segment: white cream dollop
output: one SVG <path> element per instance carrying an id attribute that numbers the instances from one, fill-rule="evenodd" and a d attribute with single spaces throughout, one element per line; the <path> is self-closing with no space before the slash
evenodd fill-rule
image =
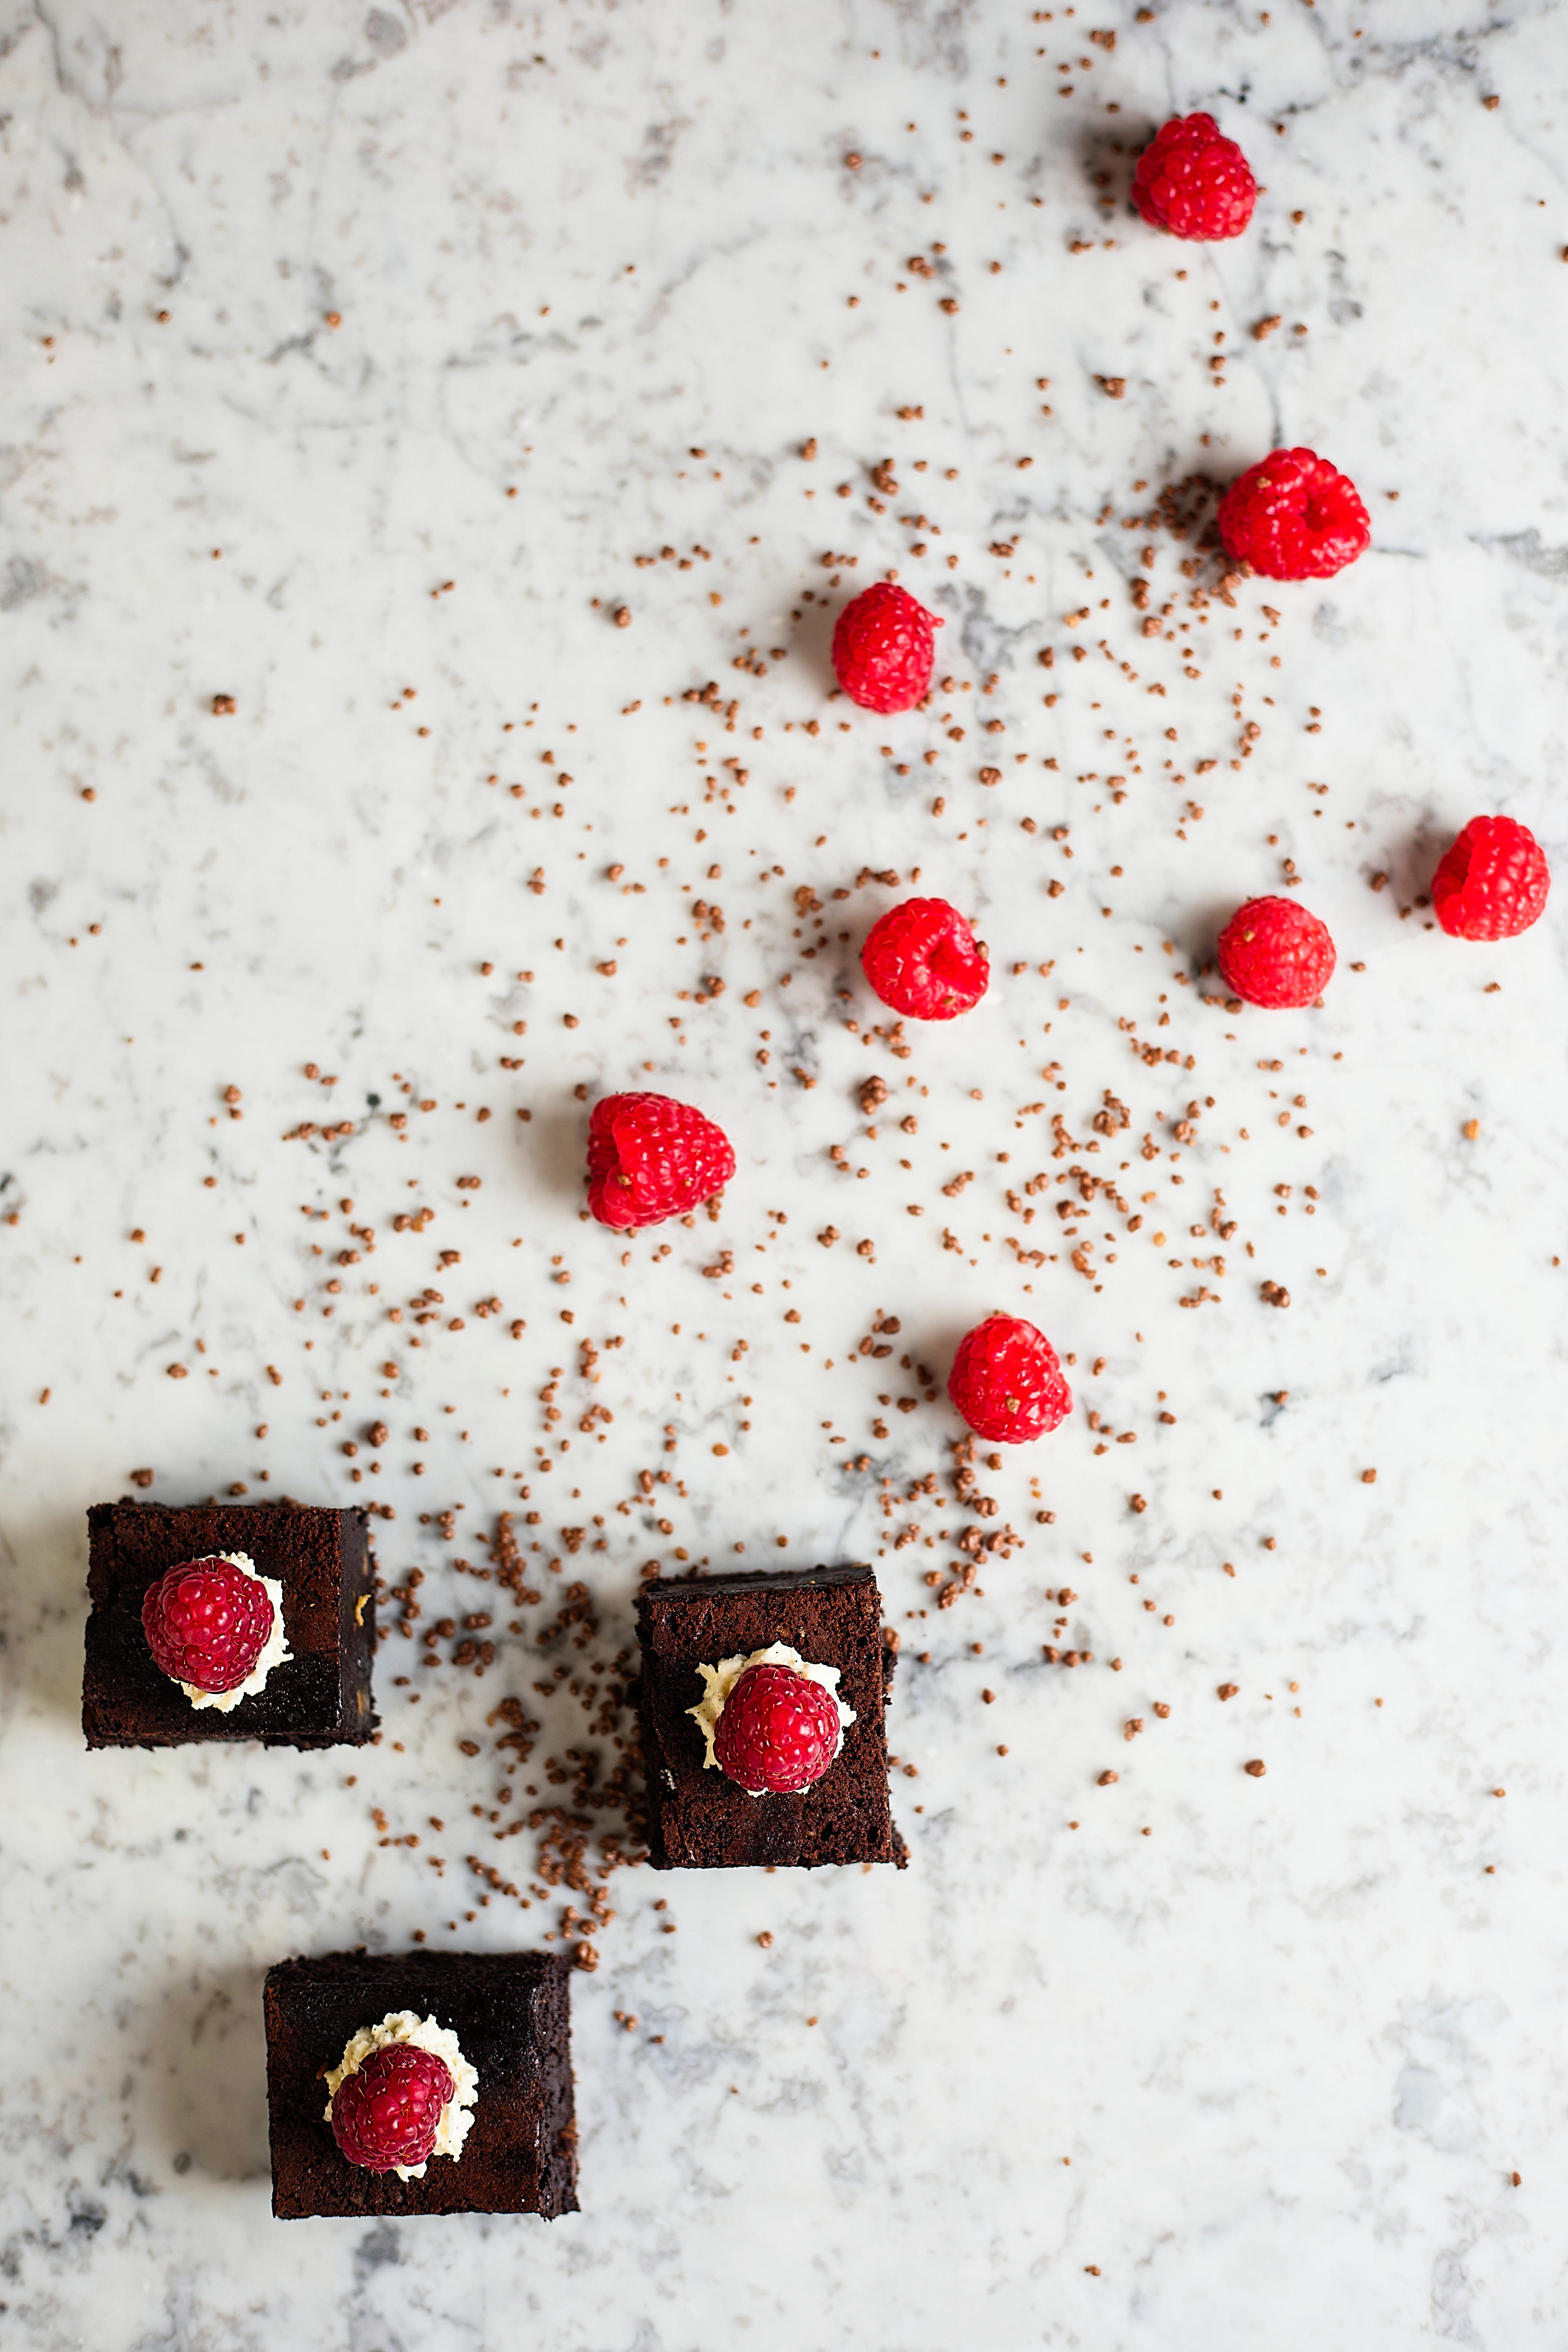
<path id="1" fill-rule="evenodd" d="M 478 2071 L 465 2059 L 454 2031 L 441 2028 L 433 2016 L 421 2021 L 414 2011 L 388 2012 L 377 2025 L 359 2029 L 346 2046 L 341 2064 L 325 2074 L 330 2095 L 324 2118 L 331 2123 L 333 2099 L 344 2080 L 357 2072 L 374 2051 L 399 2042 L 415 2045 L 437 2056 L 447 2067 L 454 2084 L 453 2096 L 442 2108 L 433 2155 L 459 2158 L 470 2126 L 479 2084 Z M 426 2163 L 414 2168 L 395 2167 L 399 2179 L 405 2181 L 425 2177 Z"/>
<path id="2" fill-rule="evenodd" d="M 713 1739 L 725 1705 L 738 1680 L 752 1667 L 764 1664 L 785 1666 L 823 1688 L 832 1699 L 837 1711 L 839 1727 L 834 1757 L 842 1751 L 845 1728 L 856 1721 L 856 1713 L 837 1696 L 841 1669 L 805 1661 L 794 1647 L 776 1642 L 763 1649 L 722 1659 L 716 1666 L 700 1664 L 697 1669 L 706 1684 L 701 1703 L 687 1711 L 701 1728 L 706 1745 L 704 1769 L 718 1767 Z M 746 1791 L 754 1798 L 768 1792 Z"/>
<path id="3" fill-rule="evenodd" d="M 273 1668 L 292 1659 L 284 1627 L 282 1582 L 261 1575 L 247 1554 L 226 1553 L 207 1556 L 220 1558 L 238 1568 L 246 1576 L 261 1584 L 268 1595 L 273 1608 L 273 1630 L 248 1678 L 226 1692 L 210 1692 L 183 1681 L 180 1686 L 194 1707 L 232 1711 L 245 1696 L 259 1693 Z"/>

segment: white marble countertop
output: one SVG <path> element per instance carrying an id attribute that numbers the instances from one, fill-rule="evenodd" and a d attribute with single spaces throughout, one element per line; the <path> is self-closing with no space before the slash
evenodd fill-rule
<path id="1" fill-rule="evenodd" d="M 1568 1957 L 1562 1716 L 1564 908 L 1505 948 L 1447 941 L 1419 903 L 1444 837 L 1483 808 L 1521 815 L 1560 861 L 1567 533 L 1563 12 L 1311 6 L 644 5 L 429 0 L 308 9 L 11 0 L 0 33 L 5 304 L 0 583 L 3 1119 L 4 2149 L 0 2341 L 43 2352 L 436 2352 L 537 2342 L 572 2352 L 1160 2347 L 1160 2352 L 1563 2342 Z M 517 1695 L 544 1723 L 535 1759 L 610 1753 L 531 1633 L 569 1580 L 587 1584 L 608 1669 L 646 1561 L 875 1559 L 904 1652 L 890 1718 L 907 1874 L 613 1875 L 595 1970 L 574 1979 L 584 2213 L 569 2221 L 278 2225 L 269 2219 L 259 1982 L 274 1958 L 346 1944 L 510 1947 L 563 1931 L 528 1841 L 493 1845 L 495 1704 Z M 395 1637 L 379 1662 L 384 1744 L 363 1754 L 82 1751 L 83 1511 L 145 1469 L 149 1496 L 376 1499 L 386 1581 L 423 1570 L 423 1629 L 484 1605 L 471 1576 L 503 1507 L 547 1591 L 480 1679 Z M 1194 605 L 1155 497 L 1199 470 L 1224 480 L 1282 439 L 1319 447 L 1367 495 L 1374 549 L 1338 581 Z M 940 1378 L 958 1333 L 995 1305 L 1031 1314 L 1073 1360 L 1079 1410 L 1055 1437 L 979 1474 L 994 1518 L 954 1497 L 952 1412 L 858 1346 L 879 1311 Z M 584 1097 L 637 1082 L 689 1096 L 727 1125 L 740 1166 L 716 1220 L 622 1244 L 580 1216 Z M 913 876 L 975 915 L 997 976 L 977 1013 L 890 1053 L 855 957 L 868 920 Z M 1203 106 L 1247 145 L 1267 190 L 1241 242 L 1179 249 L 1129 213 L 1130 156 L 1166 112 Z M 1228 908 L 1295 875 L 1340 944 L 1321 1013 L 1227 1015 L 1200 970 Z M 891 568 L 944 617 L 931 711 L 884 721 L 827 700 L 826 616 Z M 943 1609 L 961 1528 L 1017 1533 Z M 1128 585 L 1142 564 L 1173 635 L 1146 640 Z M 524 1888 L 479 1906 L 469 1850 Z M 1076 1223 L 1077 1167 L 1123 1192 Z M 1092 1135 L 1108 1089 L 1131 1126 Z"/>

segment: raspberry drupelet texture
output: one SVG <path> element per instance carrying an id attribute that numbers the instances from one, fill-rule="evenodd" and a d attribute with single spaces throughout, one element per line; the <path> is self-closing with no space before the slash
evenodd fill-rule
<path id="1" fill-rule="evenodd" d="M 903 1015 L 926 1020 L 947 1020 L 972 1009 L 984 994 L 990 975 L 984 950 L 958 909 L 938 898 L 913 898 L 889 909 L 875 923 L 862 949 L 863 971 L 879 1000 Z"/>
<path id="2" fill-rule="evenodd" d="M 733 1150 L 721 1128 L 692 1107 L 651 1092 L 630 1092 L 600 1098 L 590 1116 L 587 1162 L 588 1201 L 591 1213 L 598 1222 L 619 1230 L 640 1228 L 687 1213 L 706 1202 L 732 1178 L 736 1165 Z"/>
<path id="3" fill-rule="evenodd" d="M 434 2151 L 444 2107 L 455 2094 L 452 2075 L 444 2062 L 429 2051 L 401 2041 L 376 2049 L 353 2074 L 344 2079 L 332 2097 L 331 2126 L 339 2149 L 347 2160 L 374 2172 L 422 2166 Z"/>
<path id="4" fill-rule="evenodd" d="M 1363 553 L 1371 543 L 1371 523 L 1364 503 L 1348 478 L 1308 448 L 1278 449 L 1239 476 L 1218 503 L 1216 520 L 1225 551 L 1234 562 L 1248 564 L 1256 573 L 1284 582 L 1331 577 Z"/>
<path id="5" fill-rule="evenodd" d="M 1053 1431 L 1072 1409 L 1072 1394 L 1053 1347 L 1037 1328 L 1024 1318 L 997 1313 L 973 1328 L 959 1344 L 949 1380 L 949 1397 L 969 1427 L 986 1439 L 1005 1443 L 1024 1443 Z"/>
<path id="6" fill-rule="evenodd" d="M 726 1776 L 752 1794 L 799 1792 L 821 1779 L 835 1757 L 841 1738 L 839 1710 L 828 1691 L 785 1664 L 758 1664 L 742 1675 L 726 1700 L 712 1738 L 715 1759 Z"/>
<path id="7" fill-rule="evenodd" d="M 840 687 L 858 706 L 890 715 L 914 708 L 928 691 L 934 663 L 934 630 L 942 624 L 903 588 L 886 582 L 874 583 L 851 600 L 839 614 L 832 639 L 831 659 Z"/>
<path id="8" fill-rule="evenodd" d="M 1133 205 L 1145 221 L 1186 240 L 1214 241 L 1240 236 L 1251 221 L 1258 193 L 1255 177 L 1239 146 L 1222 133 L 1211 115 L 1201 112 L 1168 120 L 1139 158 L 1131 188 Z"/>
<path id="9" fill-rule="evenodd" d="M 224 1694 L 245 1683 L 253 1673 L 273 1632 L 276 1612 L 263 1583 L 224 1557 L 209 1557 L 176 1566 L 148 1589 L 142 1603 L 142 1622 L 153 1659 L 163 1675 L 205 1692 Z"/>
<path id="10" fill-rule="evenodd" d="M 1221 972 L 1232 993 L 1250 1004 L 1269 1009 L 1295 1009 L 1313 1003 L 1321 993 L 1334 971 L 1336 958 L 1332 939 L 1323 922 L 1293 899 L 1271 896 L 1246 902 L 1232 918 L 1218 940 L 1218 958 Z"/>
<path id="11" fill-rule="evenodd" d="M 1544 910 L 1551 882 L 1546 858 L 1530 829 L 1510 817 L 1484 815 L 1470 820 L 1447 850 L 1435 874 L 1430 895 L 1437 921 L 1448 935 L 1474 940 L 1492 940 L 1517 936 L 1535 923 Z"/>

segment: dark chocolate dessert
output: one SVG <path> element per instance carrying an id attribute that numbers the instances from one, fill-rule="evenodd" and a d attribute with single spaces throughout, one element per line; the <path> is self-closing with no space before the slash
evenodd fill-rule
<path id="1" fill-rule="evenodd" d="M 880 1862 L 904 1867 L 909 1856 L 889 1812 L 884 1709 L 897 1659 L 882 1637 L 880 1596 L 870 1567 L 851 1565 L 779 1573 L 753 1572 L 648 1582 L 637 1596 L 641 1666 L 639 1709 L 647 1781 L 650 1859 L 657 1868 L 823 1865 Z M 853 1713 L 839 1751 L 815 1783 L 796 1793 L 750 1794 L 721 1769 L 705 1766 L 706 1737 L 689 1711 L 704 1701 L 706 1679 L 699 1669 L 766 1650 L 781 1643 L 808 1664 L 838 1669 L 837 1695 Z"/>
<path id="2" fill-rule="evenodd" d="M 342 1952 L 282 1962 L 268 1970 L 264 1991 L 274 2213 L 280 2218 L 401 2216 L 452 2212 L 537 2213 L 548 2219 L 576 2210 L 576 2131 L 570 2051 L 569 1962 L 543 1954 L 413 1953 L 393 1956 Z M 430 2018 L 458 2040 L 463 2057 L 479 2076 L 470 2125 L 459 2156 L 431 2155 L 422 2178 L 400 2179 L 396 2170 L 374 2171 L 342 2155 L 326 2116 L 329 2072 L 339 2067 L 354 2035 L 403 2010 Z"/>
<path id="3" fill-rule="evenodd" d="M 89 1508 L 89 1596 L 82 1720 L 89 1748 L 247 1740 L 300 1748 L 365 1743 L 377 1727 L 371 1685 L 375 1632 L 374 1572 L 364 1510 L 313 1507 L 289 1503 L 172 1507 L 127 1499 Z M 194 1704 L 180 1683 L 158 1665 L 143 1625 L 142 1606 L 149 1591 L 176 1565 L 236 1555 L 248 1559 L 258 1576 L 281 1586 L 283 1627 L 289 1655 L 268 1671 L 264 1685 L 227 1706 Z"/>

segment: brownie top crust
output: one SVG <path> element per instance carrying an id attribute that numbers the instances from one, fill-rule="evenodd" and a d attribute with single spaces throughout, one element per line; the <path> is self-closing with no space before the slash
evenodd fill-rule
<path id="1" fill-rule="evenodd" d="M 376 1723 L 369 1692 L 374 1631 L 374 1571 L 365 1511 L 289 1503 L 209 1504 L 184 1507 L 125 1499 L 89 1507 L 89 1599 L 83 1719 L 89 1744 L 167 1745 L 210 1738 L 306 1745 L 368 1738 Z M 140 1618 L 144 1593 L 169 1570 L 186 1561 L 224 1553 L 244 1553 L 260 1574 L 282 1585 L 284 1622 L 291 1657 L 272 1671 L 264 1688 L 230 1711 L 197 1710 L 153 1658 Z"/>
<path id="2" fill-rule="evenodd" d="M 895 1660 L 882 1640 L 880 1595 L 869 1566 L 845 1565 L 782 1572 L 754 1571 L 647 1582 L 638 1591 L 637 1604 L 642 1673 L 639 1706 L 648 1794 L 650 1856 L 658 1867 L 806 1866 L 879 1860 L 902 1865 L 908 1857 L 889 1811 L 884 1707 Z M 689 1712 L 704 1696 L 699 1667 L 775 1643 L 788 1644 L 806 1661 L 839 1668 L 838 1696 L 856 1713 L 839 1753 L 822 1778 L 805 1792 L 752 1797 L 704 1761 L 704 1739 Z"/>
<path id="3" fill-rule="evenodd" d="M 540 1954 L 447 1954 L 416 1951 L 400 1955 L 335 1953 L 279 1963 L 268 1971 L 264 1989 L 274 2210 L 281 2218 L 458 2212 L 537 2212 L 548 2219 L 578 2210 L 569 2010 L 570 1963 L 559 1956 Z M 325 2118 L 327 2070 L 339 2064 L 353 2033 L 399 2010 L 410 2010 L 453 2032 L 479 2080 L 471 2128 L 458 2158 L 431 2156 L 423 2179 L 400 2180 L 395 2171 L 374 2173 L 342 2158 Z"/>

